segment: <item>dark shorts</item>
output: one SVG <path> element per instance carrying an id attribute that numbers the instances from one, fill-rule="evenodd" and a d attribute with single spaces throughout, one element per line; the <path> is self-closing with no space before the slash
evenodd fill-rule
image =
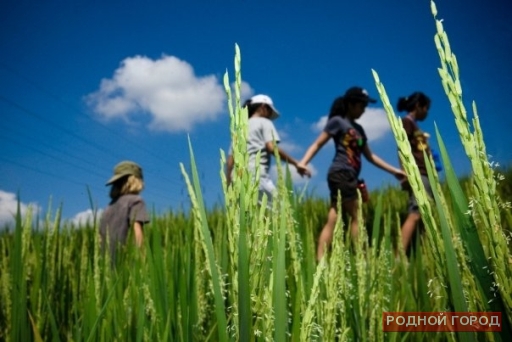
<path id="1" fill-rule="evenodd" d="M 412 190 L 409 190 L 408 209 L 408 213 L 419 213 L 419 207 L 413 192 Z M 424 186 L 427 193 L 430 198 L 433 198 L 433 193 L 427 176 L 421 174 L 421 178 Z"/>
<path id="2" fill-rule="evenodd" d="M 358 198 L 357 185 L 358 187 L 358 179 L 357 175 L 354 171 L 350 170 L 337 170 L 339 171 L 329 172 L 327 178 L 328 185 L 330 192 L 331 207 L 337 208 L 338 198 L 338 193 L 340 193 L 342 202 L 350 201 L 354 200 Z"/>

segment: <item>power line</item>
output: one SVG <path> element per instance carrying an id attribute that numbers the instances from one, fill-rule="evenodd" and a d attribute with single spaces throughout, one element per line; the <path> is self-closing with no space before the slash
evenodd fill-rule
<path id="1" fill-rule="evenodd" d="M 81 182 L 71 178 L 36 168 L 36 167 L 31 166 L 0 156 L 0 160 L 2 160 L 7 163 L 29 170 L 36 173 L 48 176 L 77 185 L 81 186 L 85 186 L 91 188 L 93 188 L 98 191 L 103 193 L 106 191 L 105 188 L 101 188 L 97 186 L 93 185 L 89 185 L 84 182 Z M 144 189 L 145 193 L 151 197 L 155 197 L 165 201 L 169 200 L 168 196 L 154 191 L 150 189 Z"/>
<path id="2" fill-rule="evenodd" d="M 4 139 L 23 147 L 34 151 L 40 154 L 51 158 L 62 163 L 69 165 L 87 172 L 90 174 L 94 174 L 102 178 L 105 176 L 87 168 L 85 168 L 55 156 L 40 150 L 40 149 L 21 143 L 12 138 L 5 136 L 1 136 L 0 139 Z"/>
<path id="3" fill-rule="evenodd" d="M 32 146 L 27 145 L 20 142 L 10 137 L 4 135 L 0 137 L 0 139 L 4 139 L 10 141 L 10 142 L 28 149 L 32 150 L 41 155 L 46 156 L 73 167 L 81 169 L 85 171 L 89 174 L 93 174 L 101 178 L 103 182 L 106 177 L 104 173 L 99 173 L 74 164 L 45 152 L 38 149 Z M 54 150 L 64 154 L 67 156 L 84 162 L 88 165 L 96 165 L 96 164 L 79 157 L 73 155 L 59 149 L 55 149 L 47 144 L 43 142 L 38 142 L 38 144 L 47 146 L 50 150 Z M 168 198 L 168 194 L 164 194 L 158 190 L 154 192 L 161 198 Z M 152 194 L 154 189 L 149 189 L 147 193 Z M 22 133 L 19 135 L 24 136 L 24 134 Z M 16 134 L 20 134 L 17 131 Z M 162 188 L 157 188 L 160 190 Z"/>
<path id="4" fill-rule="evenodd" d="M 12 74 L 23 80 L 47 96 L 59 102 L 78 114 L 82 115 L 96 125 L 100 126 L 111 134 L 114 135 L 138 148 L 147 154 L 151 155 L 156 158 L 160 160 L 162 156 L 156 155 L 150 150 L 146 148 L 142 145 L 136 143 L 132 140 L 128 139 L 124 136 L 119 134 L 114 130 L 105 125 L 97 120 L 93 120 L 90 116 L 84 113 L 72 105 L 66 102 L 60 97 L 56 94 L 48 90 L 39 84 L 18 72 L 4 64 L 0 62 L 0 66 L 4 69 L 8 71 Z"/>
<path id="5" fill-rule="evenodd" d="M 97 164 L 78 156 L 74 155 L 63 150 L 55 147 L 43 141 L 38 140 L 33 138 L 33 137 L 26 134 L 22 131 L 10 128 L 9 131 L 15 133 L 17 137 L 20 136 L 25 138 L 25 140 L 31 140 L 36 142 L 40 146 L 44 146 L 51 150 L 56 151 L 70 158 L 78 160 L 87 164 L 88 165 L 92 165 L 97 166 Z M 2 135 L 0 139 L 2 138 L 10 140 L 15 143 L 21 146 L 25 147 L 29 149 L 35 150 L 35 148 L 30 146 L 25 145 L 16 141 L 12 138 Z M 2 123 L 0 121 L 0 126 Z M 101 176 L 104 177 L 104 175 Z M 8 130 L 3 130 L 6 131 Z"/>
<path id="6" fill-rule="evenodd" d="M 39 169 L 32 166 L 30 166 L 11 160 L 4 157 L 0 156 L 0 160 L 2 160 L 13 165 L 30 170 L 34 172 L 52 177 L 68 182 L 76 184 L 76 185 L 85 186 L 86 184 L 82 182 L 79 182 L 73 179 L 71 179 L 65 176 L 59 175 Z M 100 188 L 93 186 L 91 186 L 97 190 L 100 190 Z"/>
<path id="7" fill-rule="evenodd" d="M 34 117 L 63 132 L 91 146 L 104 153 L 109 152 L 111 156 L 121 160 L 125 158 L 118 155 L 114 152 L 105 148 L 105 147 L 84 138 L 71 131 L 36 113 L 26 108 L 14 101 L 9 99 L 4 96 L 0 94 L 0 99 L 23 113 L 27 114 Z M 160 175 L 157 176 L 165 180 L 178 187 L 180 186 L 178 182 L 174 180 L 169 179 Z"/>
<path id="8" fill-rule="evenodd" d="M 89 120 L 94 124 L 101 127 L 111 134 L 127 142 L 145 152 L 146 155 L 150 155 L 160 160 L 162 159 L 162 155 L 157 155 L 152 151 L 118 133 L 114 130 L 101 123 L 79 109 L 65 101 L 55 93 L 50 91 L 43 86 L 25 76 L 19 72 L 1 62 L 0 63 L 0 67 L 21 79 L 48 97 L 60 103 Z M 105 147 L 88 140 L 65 128 L 24 107 L 12 100 L 10 100 L 4 96 L 0 95 L 0 99 L 12 106 L 18 108 L 21 112 L 32 116 L 83 142 L 92 146 L 105 154 Z M 176 187 L 181 188 L 180 192 L 182 196 L 186 191 L 185 186 L 183 181 L 181 182 L 163 177 L 161 173 L 157 175 L 149 170 L 147 173 L 155 175 L 159 178 L 167 181 Z M 98 165 L 94 162 L 86 161 L 85 159 L 77 157 L 60 150 L 50 147 L 51 150 L 55 150 L 79 160 L 85 161 L 88 165 Z M 116 155 L 111 150 L 107 151 L 112 155 Z M 115 158 L 124 159 L 117 156 Z"/>
<path id="9" fill-rule="evenodd" d="M 62 132 L 66 133 L 79 140 L 94 147 L 98 150 L 104 152 L 106 151 L 105 146 L 101 146 L 80 136 L 69 130 L 38 114 L 7 98 L 0 94 L 0 99 L 8 104 L 24 113 L 34 117 L 56 128 Z M 109 150 L 108 150 L 111 155 L 117 158 L 120 158 L 120 156 Z"/>

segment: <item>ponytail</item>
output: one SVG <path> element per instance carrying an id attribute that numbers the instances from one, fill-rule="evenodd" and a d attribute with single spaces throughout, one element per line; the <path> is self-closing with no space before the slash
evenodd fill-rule
<path id="1" fill-rule="evenodd" d="M 332 104 L 330 110 L 329 114 L 328 119 L 330 119 L 335 116 L 338 116 L 345 117 L 346 113 L 346 107 L 345 103 L 346 99 L 342 96 L 340 96 L 335 99 Z"/>
<path id="2" fill-rule="evenodd" d="M 414 110 L 417 104 L 421 107 L 429 106 L 431 102 L 430 98 L 421 92 L 415 92 L 410 95 L 405 97 L 400 97 L 397 103 L 397 110 L 400 112 L 404 111 L 411 112 Z"/>

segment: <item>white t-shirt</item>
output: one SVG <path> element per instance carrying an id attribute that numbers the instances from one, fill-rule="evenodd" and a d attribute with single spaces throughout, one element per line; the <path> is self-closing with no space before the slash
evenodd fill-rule
<path id="1" fill-rule="evenodd" d="M 280 139 L 277 131 L 272 121 L 266 118 L 260 117 L 253 117 L 248 120 L 248 129 L 247 148 L 249 156 L 249 163 L 248 165 L 250 169 L 256 169 L 256 156 L 259 150 L 260 152 L 260 174 L 267 174 L 270 167 L 270 163 L 271 157 L 265 147 L 265 143 L 275 141 L 278 143 Z M 229 152 L 232 155 L 232 147 L 231 145 Z"/>

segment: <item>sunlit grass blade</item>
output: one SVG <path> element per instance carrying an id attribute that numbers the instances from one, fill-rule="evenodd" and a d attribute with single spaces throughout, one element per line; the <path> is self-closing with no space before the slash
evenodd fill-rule
<path id="1" fill-rule="evenodd" d="M 240 216 L 239 225 L 240 223 L 238 242 L 238 261 L 237 265 L 238 287 L 238 313 L 239 337 L 241 341 L 249 341 L 251 336 L 252 318 L 251 301 L 250 296 L 251 294 L 249 272 L 249 263 L 247 235 L 248 233 L 248 218 L 245 210 L 240 210 Z M 245 197 L 245 187 L 242 186 L 240 190 L 240 208 L 246 208 Z"/>
<path id="2" fill-rule="evenodd" d="M 28 325 L 27 314 L 27 287 L 25 267 L 25 261 L 23 255 L 23 250 L 24 240 L 22 236 L 24 228 L 22 222 L 20 206 L 20 202 L 18 200 L 17 207 L 17 211 L 15 219 L 15 226 L 13 246 L 13 252 L 11 258 L 11 268 L 10 273 L 12 276 L 12 302 L 10 322 L 11 324 L 10 328 L 11 340 L 14 341 L 28 341 L 31 339 L 30 332 L 30 326 Z"/>
<path id="3" fill-rule="evenodd" d="M 380 238 L 382 222 L 382 212 L 383 208 L 382 201 L 382 195 L 381 193 L 378 197 L 377 202 L 373 216 L 372 235 L 372 245 L 374 249 L 378 250 L 380 242 Z"/>
<path id="4" fill-rule="evenodd" d="M 111 288 L 105 301 L 102 306 L 100 311 L 95 320 L 89 332 L 89 337 L 85 340 L 88 342 L 94 340 L 96 335 L 95 335 L 97 328 L 98 330 L 99 323 L 103 317 L 103 316 L 110 301 L 113 296 L 116 289 L 117 279 L 112 288 Z"/>
<path id="5" fill-rule="evenodd" d="M 273 272 L 272 276 L 273 280 L 273 286 L 274 320 L 275 320 L 274 327 L 274 341 L 285 341 L 288 325 L 287 306 L 286 279 L 286 261 L 285 257 L 286 249 L 286 231 L 287 219 L 286 208 L 280 214 L 278 219 L 274 221 L 277 225 L 274 234 L 278 238 L 274 240 L 273 261 Z M 281 204 L 287 200 L 283 198 L 280 198 Z"/>
<path id="6" fill-rule="evenodd" d="M 451 294 L 454 311 L 459 312 L 468 312 L 468 307 L 464 295 L 464 289 L 462 285 L 462 277 L 458 263 L 454 246 L 452 242 L 454 238 L 453 229 L 450 228 L 450 224 L 447 217 L 448 213 L 447 208 L 442 206 L 443 201 L 441 198 L 442 194 L 438 192 L 438 187 L 435 186 L 434 170 L 426 154 L 423 155 L 426 160 L 426 163 L 429 181 L 432 185 L 432 189 L 435 203 L 439 217 L 444 246 L 449 284 L 449 288 Z M 461 341 L 474 341 L 475 339 L 474 334 L 464 334 L 460 332 L 456 334 Z"/>
<path id="7" fill-rule="evenodd" d="M 194 183 L 190 183 L 188 176 L 184 169 L 183 164 L 181 164 L 182 173 L 187 183 L 189 190 L 189 194 L 192 200 L 194 208 L 196 220 L 199 220 L 197 229 L 201 230 L 201 235 L 204 243 L 211 279 L 214 295 L 216 316 L 217 320 L 219 341 L 228 341 L 227 328 L 227 322 L 225 314 L 225 309 L 224 300 L 221 287 L 221 281 L 219 276 L 210 232 L 207 221 L 206 213 L 202 196 L 202 193 L 198 175 L 193 151 L 191 143 L 189 138 L 189 149 L 191 162 L 192 182 Z"/>
<path id="8" fill-rule="evenodd" d="M 448 188 L 450 192 L 452 201 L 452 211 L 457 227 L 458 227 L 465 246 L 465 251 L 468 255 L 469 265 L 472 272 L 476 277 L 480 286 L 479 289 L 486 301 L 480 304 L 488 311 L 497 312 L 506 312 L 505 307 L 500 294 L 497 290 L 491 292 L 490 289 L 494 288 L 495 281 L 490 272 L 490 266 L 485 255 L 477 230 L 472 218 L 468 213 L 469 204 L 456 175 L 440 132 L 436 125 L 436 134 L 440 152 L 447 181 Z M 502 331 L 507 335 L 512 336 L 512 332 L 509 320 L 504 317 Z M 496 334 L 497 341 L 499 339 L 498 334 Z"/>

